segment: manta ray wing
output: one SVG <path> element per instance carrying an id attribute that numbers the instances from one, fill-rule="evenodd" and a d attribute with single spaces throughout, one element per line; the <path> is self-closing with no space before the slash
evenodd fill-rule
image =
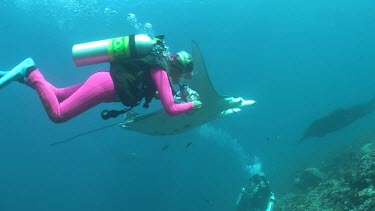
<path id="1" fill-rule="evenodd" d="M 192 80 L 190 85 L 194 90 L 198 92 L 201 98 L 201 101 L 204 103 L 208 102 L 212 98 L 216 98 L 218 95 L 209 77 L 204 60 L 204 59 L 201 53 L 200 49 L 195 41 L 193 41 L 192 46 L 192 51 L 194 62 L 195 69 L 194 74 L 195 75 L 193 80 Z"/>
<path id="2" fill-rule="evenodd" d="M 134 112 L 130 113 L 120 125 L 123 129 L 136 131 L 142 133 L 152 135 L 171 135 L 181 133 L 193 128 L 201 125 L 218 118 L 236 113 L 240 111 L 242 107 L 250 106 L 256 102 L 252 100 L 245 100 L 242 98 L 226 97 L 218 95 L 211 82 L 201 53 L 197 44 L 193 41 L 193 55 L 195 66 L 195 74 L 194 79 L 191 84 L 191 87 L 199 93 L 203 105 L 200 109 L 176 116 L 169 116 L 163 109 L 147 114 L 142 115 L 134 114 Z"/>

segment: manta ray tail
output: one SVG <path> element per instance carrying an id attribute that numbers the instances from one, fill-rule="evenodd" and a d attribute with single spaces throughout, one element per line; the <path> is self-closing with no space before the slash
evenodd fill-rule
<path id="1" fill-rule="evenodd" d="M 85 135 L 97 132 L 98 131 L 106 129 L 112 127 L 119 125 L 119 123 L 114 123 L 116 124 L 113 124 L 99 128 L 85 132 L 71 137 L 65 140 L 57 142 L 50 144 L 50 146 L 54 146 L 60 144 L 65 143 L 72 140 Z"/>

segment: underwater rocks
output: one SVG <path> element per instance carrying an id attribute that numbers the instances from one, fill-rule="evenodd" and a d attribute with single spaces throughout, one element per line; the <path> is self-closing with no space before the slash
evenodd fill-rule
<path id="1" fill-rule="evenodd" d="M 301 174 L 301 175 L 294 180 L 294 184 L 300 189 L 304 190 L 308 190 L 310 188 L 315 187 L 320 184 L 319 183 L 323 181 L 324 177 L 323 173 L 322 173 L 316 168 L 306 168 Z"/>
<path id="2" fill-rule="evenodd" d="M 369 173 L 372 173 L 373 175 L 375 168 L 375 151 L 373 145 L 369 147 L 373 149 L 372 150 L 367 148 L 369 148 L 368 144 L 366 145 L 365 146 L 365 150 L 363 146 L 362 149 L 362 153 L 364 154 L 361 158 L 360 173 L 362 174 L 366 174 L 370 172 L 368 171 L 372 171 Z"/>
<path id="3" fill-rule="evenodd" d="M 298 188 L 283 195 L 279 195 L 275 204 L 275 211 L 281 211 L 330 210 L 367 210 L 371 211 L 375 209 L 375 143 L 365 145 L 356 151 L 345 154 L 338 159 L 333 160 L 324 167 L 320 168 L 309 168 L 303 171 L 299 177 L 295 180 L 295 184 Z"/>

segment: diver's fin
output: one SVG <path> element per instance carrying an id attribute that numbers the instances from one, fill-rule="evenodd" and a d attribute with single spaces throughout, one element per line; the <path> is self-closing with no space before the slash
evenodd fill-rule
<path id="1" fill-rule="evenodd" d="M 23 82 L 25 77 L 26 71 L 29 67 L 31 67 L 35 65 L 34 61 L 30 58 L 28 58 L 26 59 L 16 66 L 11 70 L 7 72 L 5 72 L 6 74 L 1 77 L 0 80 L 0 88 L 2 88 L 6 86 L 8 84 L 13 81 L 18 81 Z"/>

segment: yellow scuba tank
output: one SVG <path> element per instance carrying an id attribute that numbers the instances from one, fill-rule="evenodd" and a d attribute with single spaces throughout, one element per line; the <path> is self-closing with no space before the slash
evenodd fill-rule
<path id="1" fill-rule="evenodd" d="M 79 44 L 74 45 L 72 49 L 73 60 L 76 66 L 81 66 L 101 63 L 114 61 L 120 59 L 133 58 L 137 58 L 142 57 L 148 54 L 153 51 L 154 46 L 155 42 L 148 36 L 144 34 L 138 34 L 136 35 L 132 35 L 102 40 Z"/>

